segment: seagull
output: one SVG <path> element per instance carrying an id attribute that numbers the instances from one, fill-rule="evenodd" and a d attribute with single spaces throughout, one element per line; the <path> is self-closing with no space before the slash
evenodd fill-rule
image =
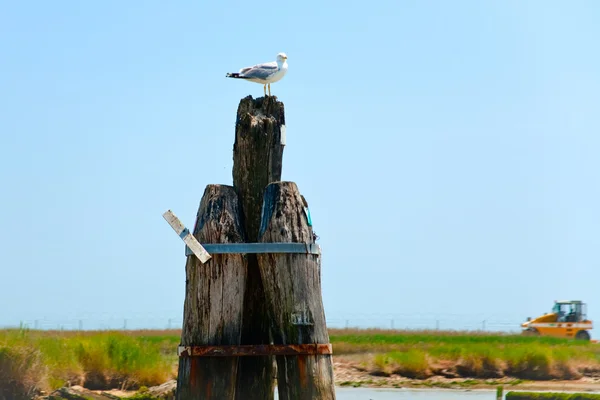
<path id="1" fill-rule="evenodd" d="M 287 59 L 287 55 L 284 53 L 279 53 L 276 58 L 275 62 L 260 64 L 249 67 L 243 68 L 237 73 L 227 73 L 225 77 L 244 79 L 264 85 L 264 94 L 267 95 L 267 87 L 268 85 L 269 96 L 271 96 L 270 84 L 279 81 L 286 73 L 288 68 Z"/>

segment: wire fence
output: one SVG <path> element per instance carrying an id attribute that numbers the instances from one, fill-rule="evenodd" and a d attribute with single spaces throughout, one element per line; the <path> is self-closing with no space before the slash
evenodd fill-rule
<path id="1" fill-rule="evenodd" d="M 507 333 L 520 331 L 520 324 L 524 321 L 513 317 L 509 318 L 496 316 L 448 314 L 444 315 L 410 314 L 340 314 L 327 317 L 327 328 L 412 330 L 471 331 L 506 332 Z M 161 330 L 180 329 L 182 325 L 182 317 L 168 316 L 135 316 L 127 317 L 102 315 L 98 317 L 87 316 L 80 318 L 45 318 L 21 320 L 6 324 L 0 324 L 4 328 L 22 328 L 40 330 L 140 330 L 144 329 Z"/>

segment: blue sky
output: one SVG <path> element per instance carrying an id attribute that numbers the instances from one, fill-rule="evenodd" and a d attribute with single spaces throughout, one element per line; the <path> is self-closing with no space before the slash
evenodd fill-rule
<path id="1" fill-rule="evenodd" d="M 19 320 L 125 318 L 153 315 L 181 317 L 184 294 L 183 245 L 160 215 L 169 208 L 191 227 L 205 186 L 211 183 L 230 184 L 236 106 L 241 97 L 263 95 L 260 85 L 225 79 L 225 73 L 288 53 L 289 74 L 271 89 L 286 106 L 287 138 L 282 179 L 295 181 L 307 199 L 323 251 L 323 298 L 329 319 L 358 314 L 460 314 L 503 316 L 517 321 L 550 309 L 553 299 L 574 298 L 588 301 L 591 317 L 600 317 L 599 267 L 600 185 L 600 54 L 598 50 L 600 4 L 593 1 L 372 1 L 314 1 L 273 3 L 272 7 L 256 10 L 240 0 L 223 3 L 104 0 L 84 2 L 4 1 L 0 6 L 0 325 L 18 324 Z"/>

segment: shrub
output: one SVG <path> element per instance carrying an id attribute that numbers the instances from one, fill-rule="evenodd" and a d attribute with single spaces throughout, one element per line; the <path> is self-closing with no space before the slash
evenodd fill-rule
<path id="1" fill-rule="evenodd" d="M 389 357 L 393 366 L 392 372 L 395 374 L 414 379 L 425 379 L 432 375 L 431 373 L 425 352 L 421 350 L 410 350 L 405 352 L 393 352 L 389 353 Z"/>
<path id="2" fill-rule="evenodd" d="M 457 373 L 464 377 L 485 378 L 497 378 L 502 376 L 500 365 L 497 352 L 493 351 L 489 346 L 477 346 L 467 349 L 463 349 L 461 356 L 456 366 Z"/>
<path id="3" fill-rule="evenodd" d="M 0 346 L 0 400 L 21 400 L 30 399 L 41 389 L 46 385 L 43 379 L 45 376 L 45 368 L 42 362 L 42 358 L 39 351 L 25 346 L 12 346 L 10 347 Z"/>
<path id="4" fill-rule="evenodd" d="M 391 361 L 387 354 L 379 354 L 374 357 L 373 362 L 373 366 L 370 373 L 375 376 L 391 376 L 392 370 Z"/>
<path id="5" fill-rule="evenodd" d="M 572 364 L 572 360 L 568 352 L 557 350 L 552 351 L 553 360 L 552 369 L 552 374 L 555 378 L 563 380 L 569 380 L 580 379 L 582 376 L 575 368 Z"/>
<path id="6" fill-rule="evenodd" d="M 91 337 L 87 340 L 81 342 L 78 348 L 78 357 L 85 373 L 85 387 L 92 389 L 102 389 L 112 387 L 137 388 L 141 385 L 150 386 L 161 384 L 170 379 L 171 365 L 168 359 L 162 356 L 156 346 L 147 345 L 138 339 L 118 333 L 111 333 Z"/>
<path id="7" fill-rule="evenodd" d="M 515 348 L 507 354 L 507 359 L 506 374 L 512 376 L 523 379 L 538 380 L 545 380 L 552 379 L 551 368 L 552 362 L 550 350 L 538 347 Z"/>

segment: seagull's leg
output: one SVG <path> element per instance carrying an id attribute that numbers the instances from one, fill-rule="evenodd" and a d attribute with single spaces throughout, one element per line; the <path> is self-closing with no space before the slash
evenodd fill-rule
<path id="1" fill-rule="evenodd" d="M 266 88 L 267 86 L 265 83 L 264 88 L 264 96 L 266 97 L 267 96 L 266 92 Z"/>
<path id="2" fill-rule="evenodd" d="M 269 96 L 271 96 L 271 92 L 270 83 L 268 85 Z"/>

